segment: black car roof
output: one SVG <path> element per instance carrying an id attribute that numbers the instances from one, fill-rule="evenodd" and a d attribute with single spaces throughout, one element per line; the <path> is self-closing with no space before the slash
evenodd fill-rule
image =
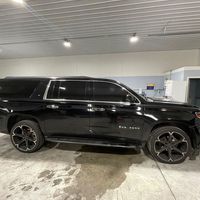
<path id="1" fill-rule="evenodd" d="M 18 77 L 11 76 L 7 76 L 9 77 L 6 77 L 3 79 L 0 80 L 50 80 L 50 78 L 48 77 L 39 77 L 25 76 L 16 76 Z"/>
<path id="2" fill-rule="evenodd" d="M 103 78 L 99 78 L 84 76 L 71 76 L 67 77 L 57 77 L 54 79 L 60 80 L 60 79 L 75 80 L 95 80 L 104 81 L 117 82 L 117 81 L 111 79 Z"/>
<path id="3" fill-rule="evenodd" d="M 46 77 L 30 76 L 15 76 L 17 77 L 12 76 L 8 76 L 8 77 L 3 78 L 6 79 L 10 79 L 17 80 L 15 79 L 25 80 L 29 79 L 36 80 L 94 80 L 105 81 L 114 82 L 116 83 L 117 81 L 110 79 L 103 78 L 99 78 L 84 76 L 71 76 L 55 77 Z"/>

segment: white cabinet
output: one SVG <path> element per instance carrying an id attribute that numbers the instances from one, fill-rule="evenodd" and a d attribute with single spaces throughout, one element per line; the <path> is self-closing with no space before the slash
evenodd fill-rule
<path id="1" fill-rule="evenodd" d="M 187 82 L 185 81 L 180 81 L 168 80 L 166 81 L 165 82 L 165 96 L 166 96 L 174 101 L 185 102 L 186 102 L 187 85 Z"/>

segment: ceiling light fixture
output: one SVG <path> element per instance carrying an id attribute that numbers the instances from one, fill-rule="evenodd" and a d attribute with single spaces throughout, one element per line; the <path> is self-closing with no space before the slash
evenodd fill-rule
<path id="1" fill-rule="evenodd" d="M 68 48 L 72 47 L 71 46 L 71 43 L 68 39 L 64 39 L 63 45 Z"/>
<path id="2" fill-rule="evenodd" d="M 11 0 L 16 3 L 24 5 L 23 4 L 25 3 L 24 0 Z"/>
<path id="3" fill-rule="evenodd" d="M 130 38 L 130 42 L 133 43 L 137 42 L 139 39 L 139 38 L 136 34 L 135 32 Z"/>

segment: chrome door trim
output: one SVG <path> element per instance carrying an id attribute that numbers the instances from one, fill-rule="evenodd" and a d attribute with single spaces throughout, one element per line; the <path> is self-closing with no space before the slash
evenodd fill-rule
<path id="1" fill-rule="evenodd" d="M 82 103 L 80 102 L 87 103 L 102 103 L 113 104 L 126 105 L 127 107 L 127 102 L 119 102 L 105 101 L 100 101 L 86 100 L 78 100 L 66 99 L 44 99 L 48 101 L 49 100 L 49 101 L 60 102 L 78 102 Z M 134 103 L 134 105 L 139 105 L 139 103 Z"/>

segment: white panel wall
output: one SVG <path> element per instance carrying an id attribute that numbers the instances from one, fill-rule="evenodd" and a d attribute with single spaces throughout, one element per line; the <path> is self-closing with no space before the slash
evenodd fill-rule
<path id="1" fill-rule="evenodd" d="M 73 56 L 51 57 L 16 59 L 0 60 L 0 77 L 9 76 L 19 76 L 28 75 L 32 76 L 36 75 L 41 76 L 67 76 L 76 75 L 99 76 L 151 76 L 160 75 L 167 71 L 172 70 L 174 65 L 176 67 L 198 65 L 199 63 L 199 50 L 182 50 L 178 51 L 171 51 L 149 52 L 126 53 L 118 54 L 87 55 Z"/>

